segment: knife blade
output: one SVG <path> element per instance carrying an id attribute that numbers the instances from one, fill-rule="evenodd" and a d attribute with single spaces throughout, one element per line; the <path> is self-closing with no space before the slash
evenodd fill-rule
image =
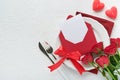
<path id="1" fill-rule="evenodd" d="M 41 43 L 39 41 L 38 47 L 39 45 L 39 49 L 44 53 L 42 54 L 46 55 L 53 64 L 55 63 L 50 57 L 47 53 L 45 49 L 43 47 Z"/>

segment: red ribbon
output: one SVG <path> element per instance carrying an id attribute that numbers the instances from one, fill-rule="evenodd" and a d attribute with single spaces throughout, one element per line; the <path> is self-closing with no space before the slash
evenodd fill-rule
<path id="1" fill-rule="evenodd" d="M 60 48 L 56 50 L 55 54 L 60 56 L 63 58 L 60 60 L 55 64 L 52 64 L 54 65 L 47 67 L 51 69 L 49 70 L 52 71 L 56 69 L 67 59 L 69 59 L 73 64 L 80 74 L 83 74 L 81 73 L 85 72 L 85 70 L 81 64 L 77 62 L 80 58 L 81 55 L 79 51 L 69 52 L 65 52 L 61 46 Z"/>

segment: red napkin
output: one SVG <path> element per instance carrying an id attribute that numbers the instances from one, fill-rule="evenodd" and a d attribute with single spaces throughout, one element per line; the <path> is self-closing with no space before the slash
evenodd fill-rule
<path id="1" fill-rule="evenodd" d="M 89 52 L 92 46 L 97 43 L 97 42 L 94 35 L 91 25 L 88 23 L 86 23 L 86 25 L 88 29 L 88 31 L 83 41 L 76 44 L 73 43 L 65 39 L 65 38 L 62 32 L 60 32 L 59 36 L 61 43 L 61 44 L 65 51 L 69 53 L 70 52 L 76 51 L 80 50 L 78 51 L 82 54 L 81 55 L 86 53 Z M 104 19 L 97 17 L 84 13 L 80 12 L 76 12 L 76 16 L 77 15 L 81 14 L 83 17 L 88 17 L 98 21 L 98 22 L 102 24 L 107 31 L 110 37 L 114 24 L 114 22 Z M 97 69 L 93 69 L 88 71 L 89 72 L 91 72 L 97 74 L 98 70 Z M 66 18 L 68 19 L 73 17 L 74 16 L 70 15 Z"/>
<path id="2" fill-rule="evenodd" d="M 81 54 L 87 53 L 91 48 L 95 43 L 96 45 L 96 40 L 92 30 L 93 29 L 89 30 L 91 27 L 91 25 L 87 23 L 88 24 L 86 24 L 88 28 L 88 32 L 85 37 L 83 41 L 84 42 L 80 42 L 76 44 L 75 44 L 69 41 L 68 41 L 65 39 L 63 34 L 62 33 L 61 31 L 59 35 L 59 36 L 61 43 L 61 44 L 63 47 L 67 52 L 71 52 L 74 51 L 79 50 Z M 114 27 L 114 22 L 104 19 L 97 17 L 87 14 L 80 12 L 76 12 L 76 15 L 79 15 L 80 14 L 85 17 L 89 17 L 96 20 L 104 26 L 104 27 L 107 31 L 110 37 L 112 31 L 113 25 Z M 70 15 L 66 18 L 68 19 L 73 17 L 74 16 Z"/>
<path id="3" fill-rule="evenodd" d="M 92 29 L 91 25 L 88 23 L 86 23 L 86 25 L 88 29 L 88 31 L 83 41 L 75 44 L 65 39 L 65 38 L 62 32 L 60 32 L 59 36 L 61 43 L 61 44 L 65 51 L 69 53 L 76 51 L 78 51 L 82 54 L 84 54 L 90 51 L 92 46 L 96 44 L 97 42 Z M 78 35 L 79 35 L 79 34 L 78 33 Z"/>
<path id="4" fill-rule="evenodd" d="M 76 16 L 77 15 L 81 14 L 83 17 L 88 17 L 96 20 L 104 26 L 104 27 L 107 31 L 110 37 L 114 24 L 114 22 L 101 18 L 94 16 L 84 13 L 80 12 L 76 12 Z"/>

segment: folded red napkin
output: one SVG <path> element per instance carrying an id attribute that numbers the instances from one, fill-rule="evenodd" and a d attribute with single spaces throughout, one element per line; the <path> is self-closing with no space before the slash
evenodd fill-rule
<path id="1" fill-rule="evenodd" d="M 83 41 L 81 42 L 76 43 L 76 44 L 69 41 L 65 39 L 65 38 L 62 32 L 60 32 L 59 36 L 61 43 L 62 46 L 66 52 L 70 53 L 76 51 L 78 51 L 82 54 L 84 54 L 90 51 L 92 46 L 96 44 L 97 42 L 92 29 L 91 25 L 88 23 L 86 23 L 86 25 L 88 29 L 87 34 L 85 36 Z M 79 35 L 79 34 L 78 33 L 78 35 Z M 74 36 L 73 35 L 73 37 L 74 37 Z"/>
<path id="2" fill-rule="evenodd" d="M 90 51 L 91 47 L 95 44 L 97 43 L 96 39 L 93 32 L 91 24 L 90 24 L 86 22 L 86 25 L 88 29 L 87 33 L 84 38 L 82 42 L 75 43 L 69 42 L 71 41 L 66 40 L 61 30 L 61 33 L 60 31 L 59 37 L 61 44 L 64 49 L 68 54 L 75 51 L 79 51 L 81 54 L 82 55 Z M 104 19 L 97 17 L 84 13 L 80 12 L 76 12 L 76 16 L 77 15 L 81 14 L 83 17 L 88 17 L 93 19 L 97 21 L 102 24 L 107 31 L 110 37 L 114 24 L 114 22 Z M 93 70 L 89 70 L 86 72 L 91 72 L 97 74 L 98 70 L 96 69 L 91 69 Z M 68 19 L 74 16 L 70 15 L 66 18 Z M 81 69 L 81 68 L 78 68 L 78 70 Z M 83 70 L 84 68 L 82 66 Z"/>
<path id="3" fill-rule="evenodd" d="M 86 34 L 86 35 L 83 41 L 76 44 L 73 43 L 65 39 L 63 34 L 62 33 L 61 31 L 59 35 L 59 36 L 61 43 L 61 44 L 63 47 L 67 52 L 71 52 L 74 51 L 79 50 L 81 54 L 87 53 L 96 42 L 95 37 L 92 30 L 90 31 L 92 32 L 89 32 L 90 30 L 88 30 L 88 31 L 89 34 Z M 84 13 L 80 12 L 76 12 L 76 16 L 77 15 L 81 14 L 83 17 L 88 17 L 98 21 L 98 22 L 102 24 L 107 31 L 110 37 L 114 24 L 114 22 L 104 19 L 97 17 Z M 90 27 L 91 25 L 87 23 L 87 25 L 88 29 L 90 29 Z M 70 15 L 66 18 L 68 19 L 74 16 Z"/>
<path id="4" fill-rule="evenodd" d="M 76 12 L 76 16 L 77 15 L 81 14 L 83 17 L 88 17 L 93 19 L 97 21 L 102 24 L 107 31 L 110 37 L 114 24 L 114 22 L 101 18 L 88 14 L 80 12 Z"/>

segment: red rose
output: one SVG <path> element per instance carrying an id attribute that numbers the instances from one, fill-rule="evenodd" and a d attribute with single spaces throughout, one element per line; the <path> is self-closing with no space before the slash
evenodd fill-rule
<path id="1" fill-rule="evenodd" d="M 103 50 L 103 42 L 100 42 L 96 44 L 92 47 L 91 52 L 98 54 L 99 52 Z"/>
<path id="2" fill-rule="evenodd" d="M 117 49 L 116 45 L 114 44 L 112 44 L 108 46 L 104 49 L 104 53 L 108 55 L 114 55 L 116 53 Z"/>
<path id="3" fill-rule="evenodd" d="M 120 38 L 112 38 L 110 39 L 111 43 L 112 44 L 116 44 L 117 47 L 120 48 Z"/>
<path id="4" fill-rule="evenodd" d="M 107 67 L 109 64 L 109 60 L 107 56 L 103 55 L 100 56 L 100 57 L 95 60 L 97 64 L 103 68 L 104 68 L 105 64 Z"/>
<path id="5" fill-rule="evenodd" d="M 83 64 L 90 64 L 88 63 L 93 62 L 93 57 L 91 53 L 86 53 L 88 54 L 83 55 L 81 60 Z"/>

